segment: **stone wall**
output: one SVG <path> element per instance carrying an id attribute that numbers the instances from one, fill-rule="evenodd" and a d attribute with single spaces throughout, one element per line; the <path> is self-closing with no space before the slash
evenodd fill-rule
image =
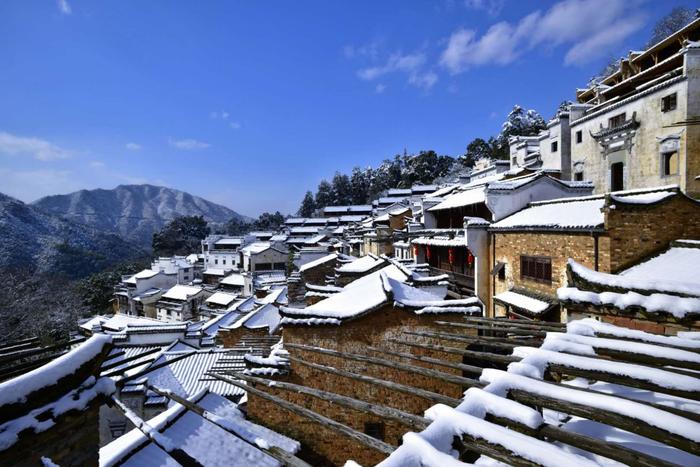
<path id="1" fill-rule="evenodd" d="M 5 451 L 0 452 L 0 466 L 34 467 L 42 465 L 41 457 L 49 457 L 54 463 L 63 467 L 74 466 L 97 466 L 99 462 L 99 401 L 93 401 L 87 409 L 80 411 L 72 410 L 57 418 L 55 425 L 43 432 L 19 437 L 19 441 Z"/>
<path id="2" fill-rule="evenodd" d="M 300 272 L 301 279 L 303 284 L 325 285 L 327 276 L 333 277 L 335 273 L 335 269 L 337 266 L 337 260 L 331 260 L 313 267 L 302 272 Z"/>
<path id="3" fill-rule="evenodd" d="M 419 316 L 410 311 L 394 309 L 388 306 L 383 309 L 338 326 L 286 326 L 283 331 L 285 344 L 294 343 L 318 346 L 346 353 L 369 355 L 413 365 L 428 367 L 452 374 L 461 375 L 461 371 L 441 366 L 436 366 L 412 360 L 406 360 L 379 352 L 369 351 L 370 347 L 407 352 L 407 347 L 387 341 L 391 337 L 408 339 L 415 342 L 439 343 L 434 339 L 403 335 L 404 330 L 446 330 L 444 326 L 435 325 L 434 320 L 461 321 L 462 315 L 450 314 Z M 327 428 L 293 415 L 274 404 L 249 394 L 248 411 L 251 418 L 271 428 L 293 437 L 319 456 L 314 463 L 321 459 L 333 465 L 342 465 L 350 458 L 364 465 L 373 465 L 382 460 L 384 455 Z M 292 361 L 291 372 L 286 381 L 392 407 L 420 415 L 435 402 L 416 396 L 320 371 Z M 464 388 L 457 385 L 414 374 L 398 369 L 295 349 L 287 348 L 292 356 L 301 358 L 307 361 L 417 387 L 455 398 L 461 398 Z M 384 441 L 397 447 L 402 437 L 411 428 L 397 423 L 384 421 L 370 415 L 306 396 L 270 388 L 278 396 L 345 424 L 361 432 L 365 431 L 365 423 L 384 422 Z M 457 363 L 462 361 L 461 356 L 417 349 L 409 349 L 414 354 L 430 356 Z M 471 331 L 457 330 L 466 333 Z"/>

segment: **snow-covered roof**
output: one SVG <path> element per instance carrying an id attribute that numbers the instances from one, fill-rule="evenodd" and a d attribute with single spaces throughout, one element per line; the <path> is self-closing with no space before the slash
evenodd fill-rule
<path id="1" fill-rule="evenodd" d="M 218 276 L 223 276 L 229 271 L 231 271 L 229 269 L 219 268 L 208 268 L 203 271 L 203 274 L 207 275 Z"/>
<path id="2" fill-rule="evenodd" d="M 304 272 L 315 267 L 328 262 L 336 260 L 338 256 L 336 253 L 332 253 L 317 259 L 304 264 L 299 268 L 299 272 Z"/>
<path id="3" fill-rule="evenodd" d="M 224 292 L 217 292 L 206 299 L 205 303 L 209 304 L 213 304 L 223 306 L 227 306 L 234 302 L 238 296 L 237 294 L 232 294 Z"/>
<path id="4" fill-rule="evenodd" d="M 276 467 L 280 465 L 279 461 L 268 455 L 260 447 L 276 447 L 293 454 L 299 451 L 301 445 L 294 440 L 246 420 L 245 416 L 234 403 L 219 395 L 204 390 L 188 399 L 206 411 L 207 415 L 202 416 L 175 402 L 169 409 L 146 422 L 159 434 L 159 439 L 168 441 L 164 447 L 179 448 L 201 465 L 210 466 L 252 465 L 270 467 Z M 128 467 L 155 466 L 172 467 L 180 465 L 171 455 L 152 442 L 139 429 L 135 428 L 100 449 L 99 455 L 101 467 L 110 467 L 116 465 L 123 465 Z"/>
<path id="5" fill-rule="evenodd" d="M 412 240 L 411 243 L 417 245 L 437 246 L 452 247 L 467 247 L 467 238 L 463 236 L 456 236 L 453 238 L 442 236 L 426 237 L 418 237 Z"/>
<path id="6" fill-rule="evenodd" d="M 279 309 L 274 305 L 269 303 L 258 307 L 249 312 L 248 314 L 227 328 L 234 329 L 242 326 L 248 329 L 260 329 L 269 328 L 269 334 L 274 334 L 279 326 L 281 317 L 280 319 Z"/>
<path id="7" fill-rule="evenodd" d="M 363 212 L 371 212 L 373 206 L 369 205 L 347 205 L 345 206 L 328 206 L 323 209 L 323 213 L 340 213 Z"/>
<path id="8" fill-rule="evenodd" d="M 221 280 L 219 284 L 234 286 L 241 286 L 241 287 L 245 285 L 245 277 L 241 274 L 233 273 L 226 277 Z"/>
<path id="9" fill-rule="evenodd" d="M 268 242 L 255 242 L 241 248 L 239 251 L 245 255 L 253 255 L 261 253 L 271 248 L 271 244 Z"/>
<path id="10" fill-rule="evenodd" d="M 547 310 L 551 305 L 551 303 L 538 299 L 513 291 L 506 291 L 493 296 L 494 300 L 507 304 L 526 311 L 532 314 L 537 315 Z"/>
<path id="11" fill-rule="evenodd" d="M 478 187 L 459 192 L 448 196 L 445 200 L 427 210 L 432 212 L 435 211 L 458 208 L 479 203 L 482 203 L 486 201 L 486 187 Z"/>
<path id="12" fill-rule="evenodd" d="M 445 196 L 449 194 L 458 188 L 459 188 L 459 185 L 455 184 L 456 185 L 450 185 L 440 188 L 433 192 L 429 194 L 425 195 L 425 198 L 439 198 Z"/>
<path id="13" fill-rule="evenodd" d="M 150 269 L 145 269 L 135 274 L 125 281 L 126 282 L 132 284 L 136 284 L 137 280 L 141 280 L 146 279 L 153 277 L 161 272 Z"/>
<path id="14" fill-rule="evenodd" d="M 185 324 L 183 323 L 165 323 L 159 320 L 145 317 L 140 317 L 122 314 L 118 313 L 110 316 L 100 315 L 95 316 L 79 324 L 81 328 L 91 332 L 96 331 L 100 331 L 103 329 L 114 331 L 122 330 L 130 326 L 138 325 L 143 326 L 156 326 L 170 324 Z"/>
<path id="15" fill-rule="evenodd" d="M 337 272 L 342 273 L 363 273 L 369 271 L 385 262 L 382 258 L 369 254 L 353 261 L 349 263 L 344 264 L 340 267 L 336 269 Z"/>
<path id="16" fill-rule="evenodd" d="M 293 227 L 290 229 L 290 233 L 293 234 L 302 234 L 317 233 L 320 229 L 320 227 L 312 226 L 303 226 L 299 227 Z"/>
<path id="17" fill-rule="evenodd" d="M 169 299 L 183 301 L 202 292 L 204 290 L 200 287 L 197 287 L 178 284 L 169 289 L 161 298 L 165 299 Z"/>
<path id="18" fill-rule="evenodd" d="M 627 280 L 636 287 L 648 288 L 656 290 L 664 290 L 690 294 L 696 296 L 700 296 L 700 247 L 698 243 L 680 240 L 673 246 L 659 255 L 619 273 L 620 276 Z"/>
<path id="19" fill-rule="evenodd" d="M 604 197 L 600 196 L 593 197 L 560 199 L 551 201 L 532 203 L 526 208 L 497 222 L 491 224 L 492 229 L 514 230 L 518 229 L 539 228 L 562 229 L 591 229 L 602 228 L 604 221 L 604 215 L 602 211 L 605 201 Z"/>
<path id="20" fill-rule="evenodd" d="M 236 238 L 224 238 L 217 240 L 214 244 L 218 246 L 237 246 L 241 244 L 242 242 L 242 238 L 238 237 L 234 237 Z"/>

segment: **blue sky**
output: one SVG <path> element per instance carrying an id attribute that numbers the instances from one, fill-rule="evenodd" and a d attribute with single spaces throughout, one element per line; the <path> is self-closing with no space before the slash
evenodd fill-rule
<path id="1" fill-rule="evenodd" d="M 473 137 L 494 135 L 513 104 L 536 109 L 549 119 L 560 101 L 571 98 L 610 56 L 620 56 L 644 44 L 655 21 L 677 5 L 696 7 L 695 1 L 608 0 L 543 2 L 485 0 L 421 1 L 178 2 L 174 1 L 5 0 L 0 5 L 0 191 L 30 202 L 44 195 L 130 183 L 151 183 L 182 189 L 253 216 L 264 210 L 295 211 L 304 192 L 339 170 L 349 172 L 354 165 L 373 165 L 397 153 L 433 149 L 442 154 L 459 155 Z"/>

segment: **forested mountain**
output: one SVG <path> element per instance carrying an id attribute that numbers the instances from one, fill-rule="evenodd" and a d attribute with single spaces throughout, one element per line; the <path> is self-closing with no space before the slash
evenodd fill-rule
<path id="1" fill-rule="evenodd" d="M 142 247 L 150 248 L 153 234 L 158 231 L 168 222 L 177 217 L 188 216 L 201 216 L 213 226 L 222 225 L 233 218 L 246 222 L 247 218 L 228 208 L 176 189 L 143 184 L 145 185 L 121 185 L 113 189 L 81 190 L 70 194 L 48 196 L 35 201 L 34 205 L 70 220 L 80 222 L 107 231 L 116 233 Z"/>

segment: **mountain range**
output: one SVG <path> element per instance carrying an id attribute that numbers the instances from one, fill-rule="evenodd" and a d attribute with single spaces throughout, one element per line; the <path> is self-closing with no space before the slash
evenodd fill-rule
<path id="1" fill-rule="evenodd" d="M 65 219 L 119 235 L 123 238 L 141 247 L 150 248 L 153 233 L 158 232 L 164 225 L 175 217 L 201 215 L 214 227 L 221 225 L 233 218 L 248 222 L 252 220 L 228 208 L 182 191 L 170 188 L 143 184 L 141 185 L 120 185 L 113 189 L 104 189 L 82 190 L 68 194 L 47 196 L 31 203 L 36 207 Z"/>
<path id="2" fill-rule="evenodd" d="M 141 248 L 115 234 L 102 231 L 94 227 L 73 222 L 3 194 L 0 195 L 0 270 L 7 271 L 17 270 L 40 274 L 48 273 L 57 276 L 78 278 L 101 270 L 113 264 L 142 256 L 147 253 Z"/>

